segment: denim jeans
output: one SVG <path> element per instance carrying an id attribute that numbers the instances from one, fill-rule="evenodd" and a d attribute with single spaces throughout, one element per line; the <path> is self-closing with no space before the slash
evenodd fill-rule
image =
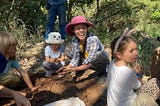
<path id="1" fill-rule="evenodd" d="M 45 60 L 42 64 L 45 70 L 49 71 L 53 71 L 53 72 L 57 71 L 57 70 L 65 65 L 65 62 L 63 61 L 55 63 L 50 63 L 46 61 Z"/>
<path id="2" fill-rule="evenodd" d="M 51 5 L 48 11 L 48 21 L 47 22 L 45 36 L 44 34 L 45 40 L 47 38 L 49 33 L 52 32 L 54 32 L 55 22 L 57 18 L 58 15 L 59 21 L 59 28 L 62 40 L 63 39 L 65 39 L 66 31 L 65 33 L 66 19 L 66 4 L 64 3 L 60 3 L 62 4 L 55 5 Z"/>

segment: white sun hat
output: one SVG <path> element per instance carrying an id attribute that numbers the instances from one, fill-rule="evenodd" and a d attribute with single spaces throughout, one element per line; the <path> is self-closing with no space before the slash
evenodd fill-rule
<path id="1" fill-rule="evenodd" d="M 62 44 L 64 42 L 61 38 L 61 34 L 58 32 L 51 32 L 48 34 L 48 38 L 44 41 L 47 43 L 52 44 Z"/>

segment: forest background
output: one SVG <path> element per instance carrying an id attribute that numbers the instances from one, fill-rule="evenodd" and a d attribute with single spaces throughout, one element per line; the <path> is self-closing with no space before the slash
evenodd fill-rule
<path id="1" fill-rule="evenodd" d="M 86 17 L 86 19 L 94 23 L 95 27 L 90 31 L 94 33 L 100 38 L 104 45 L 106 45 L 109 47 L 110 42 L 117 36 L 121 35 L 123 31 L 126 27 L 131 28 L 135 28 L 137 31 L 136 35 L 134 36 L 138 43 L 138 47 L 140 55 L 140 63 L 145 69 L 146 74 L 149 74 L 149 70 L 148 72 L 151 57 L 155 49 L 155 48 L 159 46 L 159 42 L 157 39 L 160 35 L 160 0 L 68 0 L 67 5 L 67 22 L 71 22 L 70 21 L 72 17 L 78 15 L 82 15 Z M 18 50 L 20 55 L 21 51 L 26 48 L 28 42 L 33 42 L 33 44 L 43 41 L 43 37 L 45 30 L 45 26 L 46 24 L 48 11 L 46 10 L 47 0 L 0 0 L 0 30 L 4 30 L 10 32 L 14 35 L 18 37 L 19 41 L 19 45 Z M 58 21 L 57 19 L 55 31 L 58 31 Z"/>

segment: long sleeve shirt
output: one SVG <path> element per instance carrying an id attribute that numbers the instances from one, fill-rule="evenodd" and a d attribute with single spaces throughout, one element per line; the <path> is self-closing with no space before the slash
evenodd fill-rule
<path id="1" fill-rule="evenodd" d="M 88 57 L 83 60 L 82 64 L 85 64 L 92 63 L 93 59 L 94 60 L 96 52 L 99 51 L 104 51 L 105 53 L 104 47 L 101 42 L 98 38 L 97 36 L 90 34 L 88 34 L 86 39 L 85 50 L 86 51 L 88 52 Z M 71 51 L 73 52 L 73 56 L 71 61 L 70 64 L 74 67 L 78 66 L 80 59 L 80 54 L 81 50 L 80 49 L 80 45 L 79 41 L 75 36 L 72 40 L 71 46 L 72 44 L 72 49 Z"/>

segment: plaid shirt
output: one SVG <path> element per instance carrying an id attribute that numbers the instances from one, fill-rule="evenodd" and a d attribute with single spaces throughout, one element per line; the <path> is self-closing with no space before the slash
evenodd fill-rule
<path id="1" fill-rule="evenodd" d="M 94 35 L 90 34 L 88 34 L 87 37 L 86 42 L 87 40 L 85 47 L 85 51 L 87 51 L 89 55 L 88 54 L 88 58 L 84 59 L 82 63 L 83 64 L 85 64 L 92 63 L 95 57 L 95 53 L 98 51 L 104 51 L 105 53 L 104 47 L 98 37 Z M 70 63 L 73 67 L 74 67 L 78 66 L 80 58 L 80 51 L 81 53 L 79 41 L 75 36 L 72 40 L 71 44 L 72 46 L 71 51 L 73 55 L 73 57 Z"/>

